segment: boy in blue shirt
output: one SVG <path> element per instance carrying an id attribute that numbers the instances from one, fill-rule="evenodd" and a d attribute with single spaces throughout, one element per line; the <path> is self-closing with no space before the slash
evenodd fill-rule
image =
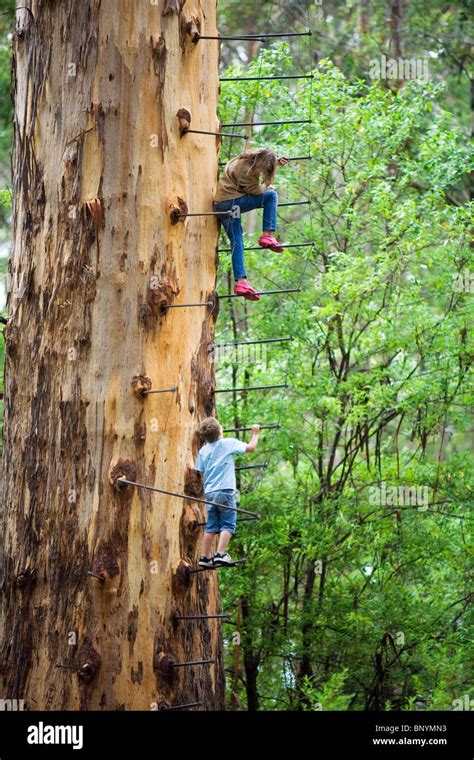
<path id="1" fill-rule="evenodd" d="M 200 435 L 206 442 L 199 451 L 194 469 L 203 474 L 205 498 L 213 502 L 235 508 L 235 497 L 236 485 L 234 456 L 255 451 L 259 437 L 259 425 L 252 425 L 252 438 L 248 444 L 235 438 L 224 438 L 222 426 L 213 416 L 202 421 L 200 428 Z M 232 559 L 226 550 L 230 540 L 236 531 L 236 512 L 223 506 L 206 505 L 207 515 L 203 545 L 203 552 L 197 566 L 208 568 L 232 564 Z M 212 557 L 212 546 L 215 534 L 219 534 L 217 550 Z"/>

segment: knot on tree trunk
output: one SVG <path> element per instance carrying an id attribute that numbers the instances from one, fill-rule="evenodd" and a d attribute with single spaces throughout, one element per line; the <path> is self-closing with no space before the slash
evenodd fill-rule
<path id="1" fill-rule="evenodd" d="M 101 659 L 96 650 L 95 650 L 89 637 L 85 637 L 83 644 L 76 653 L 75 662 L 78 669 L 77 673 L 79 680 L 85 683 L 90 683 L 95 677 L 100 669 Z"/>
<path id="2" fill-rule="evenodd" d="M 179 596 L 182 592 L 190 587 L 192 580 L 191 565 L 185 561 L 181 560 L 172 578 L 172 590 L 173 596 Z"/>
<path id="3" fill-rule="evenodd" d="M 24 568 L 17 573 L 16 580 L 16 584 L 19 589 L 23 589 L 30 585 L 33 585 L 36 579 L 36 570 L 31 568 Z"/>
<path id="4" fill-rule="evenodd" d="M 171 222 L 173 226 L 184 220 L 189 211 L 186 201 L 179 196 L 171 200 L 168 205 L 168 209 Z"/>
<path id="5" fill-rule="evenodd" d="M 156 276 L 151 276 L 150 283 L 147 291 L 146 300 L 140 312 L 140 316 L 146 328 L 153 327 L 157 319 L 164 316 L 172 303 L 179 290 L 174 281 L 166 276 L 159 278 Z"/>
<path id="6" fill-rule="evenodd" d="M 198 409 L 203 411 L 206 416 L 214 416 L 215 404 L 215 391 L 214 384 L 211 378 L 201 379 L 197 386 L 197 399 Z"/>
<path id="7" fill-rule="evenodd" d="M 123 487 L 120 483 L 120 478 L 124 478 L 131 481 L 136 481 L 137 473 L 137 467 L 135 463 L 129 460 L 119 459 L 110 471 L 109 480 L 112 486 L 121 491 Z"/>
<path id="8" fill-rule="evenodd" d="M 145 398 L 144 391 L 149 391 L 152 387 L 152 382 L 151 378 L 145 375 L 135 375 L 132 379 L 131 384 L 133 391 L 134 395 L 139 399 L 143 400 Z"/>
<path id="9" fill-rule="evenodd" d="M 180 108 L 176 115 L 178 119 L 179 125 L 180 136 L 182 136 L 190 129 L 192 117 L 190 111 L 185 108 Z"/>
<path id="10" fill-rule="evenodd" d="M 155 654 L 153 666 L 154 671 L 169 684 L 173 682 L 176 675 L 176 668 L 174 667 L 177 663 L 176 657 L 171 653 L 162 651 Z"/>
<path id="11" fill-rule="evenodd" d="M 180 27 L 182 47 L 184 45 L 186 37 L 189 36 L 195 45 L 199 40 L 201 32 L 201 19 L 194 15 L 188 18 L 182 17 Z"/>
<path id="12" fill-rule="evenodd" d="M 195 552 L 197 543 L 200 537 L 200 533 L 199 528 L 204 521 L 202 513 L 196 503 L 189 503 L 184 506 L 180 522 L 181 552 L 182 556 L 193 556 Z"/>
<path id="13" fill-rule="evenodd" d="M 192 468 L 188 466 L 186 469 L 184 484 L 184 493 L 187 495 L 194 496 L 199 498 L 203 498 L 204 493 L 203 488 L 203 483 L 201 473 Z"/>

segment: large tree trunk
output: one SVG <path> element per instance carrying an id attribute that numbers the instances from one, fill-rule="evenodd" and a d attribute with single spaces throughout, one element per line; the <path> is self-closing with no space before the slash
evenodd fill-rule
<path id="1" fill-rule="evenodd" d="M 213 376 L 207 348 L 213 337 L 216 308 L 168 308 L 171 304 L 207 302 L 215 285 L 217 227 L 214 217 L 172 218 L 172 210 L 210 211 L 217 173 L 216 140 L 193 133 L 180 138 L 178 109 L 190 110 L 195 129 L 217 129 L 218 42 L 193 42 L 191 34 L 201 23 L 203 33 L 216 35 L 215 0 L 157 0 L 32 0 L 31 11 L 18 10 L 14 45 L 15 141 L 14 178 L 14 231 L 5 387 L 5 553 L 2 594 L 4 622 L 0 656 L 4 698 L 24 698 L 27 709 L 150 709 L 150 705 L 202 701 L 205 709 L 223 708 L 222 644 L 217 621 L 175 622 L 172 614 L 215 614 L 219 606 L 216 574 L 188 572 L 199 551 L 201 511 L 197 503 L 113 484 L 120 475 L 167 490 L 198 494 L 190 471 L 197 444 L 195 433 L 201 417 L 213 411 Z M 174 662 L 216 658 L 217 664 L 174 668 Z M 150 384 L 154 389 L 176 388 L 175 393 L 141 395 Z M 76 670 L 54 667 L 57 662 L 75 665 Z M 106 580 L 86 576 L 89 569 Z"/>

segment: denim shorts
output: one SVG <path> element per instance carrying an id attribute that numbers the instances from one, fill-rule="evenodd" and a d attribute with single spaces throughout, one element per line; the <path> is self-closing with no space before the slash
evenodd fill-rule
<path id="1" fill-rule="evenodd" d="M 236 530 L 236 521 L 237 513 L 234 511 L 225 507 L 220 507 L 206 504 L 207 518 L 205 529 L 205 533 L 219 533 L 225 530 L 235 534 Z M 236 508 L 234 493 L 233 489 L 226 489 L 224 490 L 211 492 L 206 494 L 204 497 L 210 501 Z"/>

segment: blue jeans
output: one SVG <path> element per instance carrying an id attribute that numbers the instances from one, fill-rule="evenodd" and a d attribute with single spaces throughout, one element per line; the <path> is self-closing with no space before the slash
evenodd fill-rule
<path id="1" fill-rule="evenodd" d="M 207 518 L 205 528 L 205 533 L 219 533 L 225 530 L 233 534 L 236 532 L 236 521 L 237 513 L 231 509 L 224 507 L 220 507 L 206 504 Z M 213 502 L 235 508 L 235 502 L 234 491 L 231 489 L 222 489 L 224 490 L 206 493 L 205 498 Z"/>
<path id="2" fill-rule="evenodd" d="M 257 208 L 263 208 L 263 230 L 276 231 L 278 195 L 275 190 L 269 189 L 262 194 L 254 195 L 246 195 L 236 198 L 214 203 L 214 211 L 226 211 L 239 208 L 235 212 L 235 218 L 228 216 L 218 217 L 227 233 L 231 246 L 233 271 L 235 279 L 246 277 L 244 261 L 244 248 L 242 228 L 240 217 L 240 213 L 244 213 Z"/>

